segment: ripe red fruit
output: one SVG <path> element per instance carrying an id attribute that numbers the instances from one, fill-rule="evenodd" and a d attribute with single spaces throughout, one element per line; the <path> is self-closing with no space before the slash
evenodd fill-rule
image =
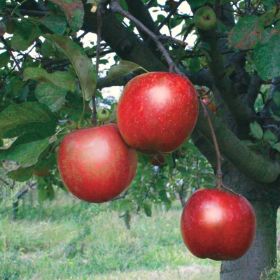
<path id="1" fill-rule="evenodd" d="M 183 143 L 186 138 L 189 137 L 196 123 L 198 115 L 198 101 L 195 89 L 188 79 L 178 74 L 162 72 L 152 72 L 137 76 L 127 84 L 120 99 L 117 110 L 117 116 L 118 126 L 125 141 L 131 146 L 140 150 L 148 152 L 170 152 L 174 150 Z"/>
<path id="2" fill-rule="evenodd" d="M 196 191 L 187 202 L 184 208 L 181 219 L 181 231 L 184 242 L 190 251 L 196 256 L 200 258 L 208 258 L 216 260 L 231 260 L 239 258 L 248 250 L 251 245 L 255 235 L 256 223 L 256 219 L 254 210 L 249 202 L 242 196 L 225 191 L 216 189 Z"/>
<path id="3" fill-rule="evenodd" d="M 60 145 L 58 153 L 58 167 L 63 181 L 70 192 L 80 199 L 90 202 L 104 202 L 112 199 L 117 196 L 128 187 L 135 175 L 137 166 L 137 158 L 135 150 L 128 147 L 121 137 L 116 125 L 111 124 L 98 127 L 82 129 L 72 132 L 65 137 Z"/>

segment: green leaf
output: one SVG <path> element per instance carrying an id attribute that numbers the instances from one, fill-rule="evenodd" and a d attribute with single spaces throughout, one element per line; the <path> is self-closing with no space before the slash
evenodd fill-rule
<path id="1" fill-rule="evenodd" d="M 39 20 L 45 26 L 51 31 L 56 34 L 58 34 L 62 35 L 66 31 L 67 25 L 67 24 L 64 17 L 53 15 L 48 15 L 50 16 L 46 16 Z"/>
<path id="2" fill-rule="evenodd" d="M 65 13 L 68 23 L 72 30 L 75 32 L 80 30 L 83 24 L 84 16 L 84 9 L 83 2 L 80 0 L 49 0 L 59 6 L 61 10 Z"/>
<path id="3" fill-rule="evenodd" d="M 42 44 L 40 49 L 37 51 L 45 57 L 47 58 L 54 57 L 59 58 L 59 55 L 65 58 L 65 56 L 58 51 L 56 47 L 51 41 L 47 40 L 45 40 Z"/>
<path id="4" fill-rule="evenodd" d="M 43 82 L 38 84 L 35 90 L 35 95 L 38 101 L 48 106 L 52 112 L 56 112 L 62 108 L 65 102 L 65 97 L 67 93 L 67 91 L 52 84 Z"/>
<path id="5" fill-rule="evenodd" d="M 259 44 L 255 47 L 253 55 L 253 59 L 257 70 L 261 77 L 262 78 L 266 80 L 271 79 L 280 75 L 280 47 L 279 49 L 280 41 L 280 34 L 274 34 L 276 35 L 272 36 L 268 42 L 264 44 Z"/>
<path id="6" fill-rule="evenodd" d="M 115 202 L 116 208 L 117 210 L 121 212 L 124 211 L 122 212 L 130 211 L 132 208 L 132 202 L 128 199 L 123 199 Z"/>
<path id="7" fill-rule="evenodd" d="M 250 127 L 251 135 L 255 138 L 259 140 L 261 140 L 263 137 L 263 131 L 261 125 L 256 122 L 252 122 L 254 123 L 250 123 Z"/>
<path id="8" fill-rule="evenodd" d="M 46 106 L 37 102 L 27 102 L 20 104 L 14 104 L 10 105 L 2 111 L 0 113 L 0 138 L 10 138 L 33 132 L 48 136 L 53 134 L 55 130 L 56 126 L 56 120 L 53 115 Z"/>
<path id="9" fill-rule="evenodd" d="M 31 167 L 27 168 L 18 168 L 18 169 L 7 173 L 8 177 L 16 181 L 23 182 L 27 181 L 28 180 L 32 177 L 33 173 L 33 168 Z"/>
<path id="10" fill-rule="evenodd" d="M 19 21 L 21 22 L 16 22 L 14 33 L 10 43 L 12 48 L 19 51 L 23 51 L 30 47 L 31 45 L 35 40 L 35 39 L 39 37 L 41 32 L 40 31 L 39 27 L 32 22 L 29 21 L 24 19 L 25 20 Z"/>
<path id="11" fill-rule="evenodd" d="M 268 9 L 274 6 L 275 4 L 275 0 L 262 0 L 264 6 Z"/>
<path id="12" fill-rule="evenodd" d="M 83 96 L 85 100 L 89 101 L 94 93 L 96 86 L 96 81 L 97 81 L 95 69 L 91 61 L 86 55 L 81 47 L 70 39 L 69 38 L 57 35 L 45 35 L 46 38 L 54 42 L 59 49 L 68 57 L 72 64 L 74 68 L 79 79 Z"/>
<path id="13" fill-rule="evenodd" d="M 280 152 L 280 142 L 277 143 L 273 145 L 273 149 L 278 150 L 276 151 Z"/>
<path id="14" fill-rule="evenodd" d="M 278 10 L 276 6 L 272 6 L 271 9 L 270 9 L 260 16 L 260 20 L 263 22 L 264 26 L 268 26 L 272 24 L 279 11 Z"/>
<path id="15" fill-rule="evenodd" d="M 240 18 L 238 22 L 231 31 L 229 35 L 229 42 L 232 47 L 239 49 L 244 50 L 252 48 L 261 40 L 264 29 L 264 28 L 260 21 L 259 22 L 259 17 L 252 15 L 253 16 L 248 16 Z"/>
<path id="16" fill-rule="evenodd" d="M 274 104 L 278 107 L 280 107 L 280 92 L 278 91 L 276 92 L 274 92 L 273 99 Z"/>
<path id="17" fill-rule="evenodd" d="M 193 57 L 195 58 L 191 58 L 189 64 L 189 68 L 191 72 L 196 72 L 200 70 L 200 61 L 198 57 Z"/>
<path id="18" fill-rule="evenodd" d="M 22 93 L 24 91 L 25 83 L 20 77 L 16 76 L 11 76 L 7 83 L 5 87 L 5 93 L 10 96 L 13 97 L 19 97 Z"/>
<path id="19" fill-rule="evenodd" d="M 55 193 L 52 185 L 48 184 L 43 178 L 38 178 L 37 183 L 38 181 L 38 198 L 40 202 L 42 202 L 48 199 L 49 200 L 53 200 L 55 196 Z"/>
<path id="20" fill-rule="evenodd" d="M 42 139 L 44 140 L 40 140 L 15 146 L 12 146 L 10 149 L 0 152 L 0 160 L 7 160 L 16 162 L 19 166 L 24 168 L 29 167 L 36 164 L 40 155 L 44 152 L 49 145 L 49 140 L 47 139 Z"/>
<path id="21" fill-rule="evenodd" d="M 264 141 L 271 143 L 273 143 L 277 142 L 278 138 L 272 131 L 268 130 L 266 130 L 263 137 Z"/>
<path id="22" fill-rule="evenodd" d="M 119 64 L 115 65 L 112 66 L 109 70 L 106 77 L 106 80 L 111 81 L 113 81 L 123 77 L 137 70 L 143 69 L 141 70 L 147 71 L 139 65 L 133 62 L 128 61 L 124 60 L 121 60 Z"/>
<path id="23" fill-rule="evenodd" d="M 4 10 L 6 7 L 6 0 L 0 0 L 0 11 L 4 11 Z"/>
<path id="24" fill-rule="evenodd" d="M 24 70 L 23 75 L 25 80 L 31 79 L 40 81 L 49 82 L 56 86 L 69 91 L 74 92 L 76 87 L 75 82 L 75 80 L 73 76 L 70 72 L 62 71 L 58 71 L 51 73 L 49 73 L 45 70 L 41 68 L 33 67 L 29 67 L 25 69 Z"/>
<path id="25" fill-rule="evenodd" d="M 0 68 L 7 66 L 8 61 L 9 63 L 10 57 L 10 56 L 8 52 L 4 52 L 0 54 Z"/>
<path id="26" fill-rule="evenodd" d="M 143 207 L 145 214 L 149 217 L 153 216 L 152 215 L 152 209 L 151 204 L 145 203 L 143 203 Z"/>

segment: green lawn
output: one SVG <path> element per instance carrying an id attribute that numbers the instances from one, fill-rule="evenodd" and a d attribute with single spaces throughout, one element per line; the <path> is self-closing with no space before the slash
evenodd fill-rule
<path id="1" fill-rule="evenodd" d="M 6 280 L 43 279 L 53 280 L 58 279 L 95 279 L 100 280 L 121 279 L 157 279 L 219 280 L 219 262 L 199 259 L 192 256 L 184 246 L 180 236 L 179 223 L 181 210 L 178 206 L 167 212 L 157 209 L 151 218 L 141 215 L 133 217 L 130 231 L 126 228 L 122 220 L 118 217 L 118 213 L 114 212 L 106 205 L 97 205 L 87 204 L 70 198 L 61 193 L 56 200 L 32 207 L 28 203 L 20 207 L 18 221 L 11 221 L 11 207 L 0 207 L 0 279 Z"/>

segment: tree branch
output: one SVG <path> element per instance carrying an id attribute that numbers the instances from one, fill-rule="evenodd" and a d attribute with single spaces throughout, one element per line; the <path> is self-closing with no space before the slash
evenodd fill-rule
<path id="1" fill-rule="evenodd" d="M 158 71 L 166 69 L 166 67 L 152 52 L 132 31 L 125 28 L 117 19 L 114 14 L 109 11 L 106 11 L 102 18 L 103 22 L 102 29 L 102 39 L 106 41 L 109 46 L 122 58 L 134 62 L 148 70 L 158 69 Z M 91 13 L 89 7 L 85 7 L 86 9 L 84 24 L 84 30 L 91 32 L 97 32 L 96 15 Z"/>
<path id="2" fill-rule="evenodd" d="M 160 34 L 159 33 L 155 24 L 149 12 L 141 0 L 126 0 L 126 4 L 127 2 L 129 12 L 136 18 L 141 21 L 145 22 L 146 27 L 154 33 L 156 34 Z M 141 36 L 144 40 L 148 38 L 148 35 L 142 30 L 138 28 L 137 28 Z"/>
<path id="3" fill-rule="evenodd" d="M 246 105 L 240 98 L 235 90 L 234 85 L 228 76 L 225 69 L 223 56 L 220 52 L 218 45 L 218 38 L 215 30 L 212 31 L 200 32 L 201 39 L 208 44 L 210 48 L 209 53 L 210 58 L 208 62 L 209 67 L 213 75 L 214 80 L 217 88 L 220 92 L 221 96 L 238 123 L 247 123 L 254 119 L 254 114 L 253 110 Z"/>
<path id="4" fill-rule="evenodd" d="M 248 106 L 252 108 L 253 108 L 254 104 L 261 87 L 262 83 L 261 79 L 260 78 L 257 74 L 254 74 L 251 78 L 248 90 L 248 92 L 246 97 Z"/>
<path id="5" fill-rule="evenodd" d="M 254 152 L 247 147 L 243 142 L 238 139 L 234 133 L 230 130 L 216 117 L 212 116 L 212 121 L 221 150 L 223 155 L 235 165 L 237 169 L 248 177 L 258 182 L 265 183 L 271 183 L 275 181 L 280 175 L 280 166 L 278 162 L 274 162 L 267 159 L 263 156 Z M 197 128 L 205 137 L 209 138 L 211 137 L 211 133 L 203 115 L 203 112 L 200 110 L 199 118 L 197 124 Z"/>
<path id="6" fill-rule="evenodd" d="M 116 13 L 118 13 L 125 17 L 129 19 L 140 29 L 144 32 L 154 41 L 158 48 L 160 50 L 168 65 L 170 70 L 179 73 L 181 72 L 174 62 L 169 53 L 165 48 L 163 44 L 159 41 L 156 35 L 151 31 L 140 21 L 129 13 L 123 9 L 119 3 L 119 0 L 112 0 L 111 3 L 111 10 Z"/>
<path id="7" fill-rule="evenodd" d="M 157 29 L 158 33 L 161 29 L 170 19 L 176 12 L 177 10 L 184 0 L 180 0 L 172 9 L 167 16 L 160 24 Z"/>

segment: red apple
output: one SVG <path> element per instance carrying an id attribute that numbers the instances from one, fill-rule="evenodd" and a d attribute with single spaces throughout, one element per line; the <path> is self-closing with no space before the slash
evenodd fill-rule
<path id="1" fill-rule="evenodd" d="M 69 191 L 79 198 L 86 201 L 98 203 L 108 201 L 119 195 L 128 187 L 135 175 L 137 166 L 137 158 L 135 150 L 128 147 L 121 137 L 116 125 L 112 124 L 97 127 L 82 129 L 72 132 L 65 137 L 60 145 L 58 152 L 58 167 L 63 181 Z"/>
<path id="2" fill-rule="evenodd" d="M 118 126 L 125 141 L 131 146 L 140 150 L 148 152 L 171 152 L 181 145 L 190 135 L 196 123 L 198 115 L 198 101 L 195 89 L 191 82 L 185 77 L 174 73 L 158 72 L 152 72 L 137 76 L 130 81 L 125 87 L 117 108 L 117 116 Z"/>
<path id="3" fill-rule="evenodd" d="M 226 191 L 215 189 L 203 189 L 195 192 L 188 200 L 184 208 L 181 219 L 181 231 L 184 242 L 190 251 L 196 256 L 200 258 L 208 258 L 216 260 L 231 260 L 236 259 L 244 255 L 251 245 L 255 236 L 256 224 L 256 219 L 254 210 L 249 202 L 242 196 Z"/>

